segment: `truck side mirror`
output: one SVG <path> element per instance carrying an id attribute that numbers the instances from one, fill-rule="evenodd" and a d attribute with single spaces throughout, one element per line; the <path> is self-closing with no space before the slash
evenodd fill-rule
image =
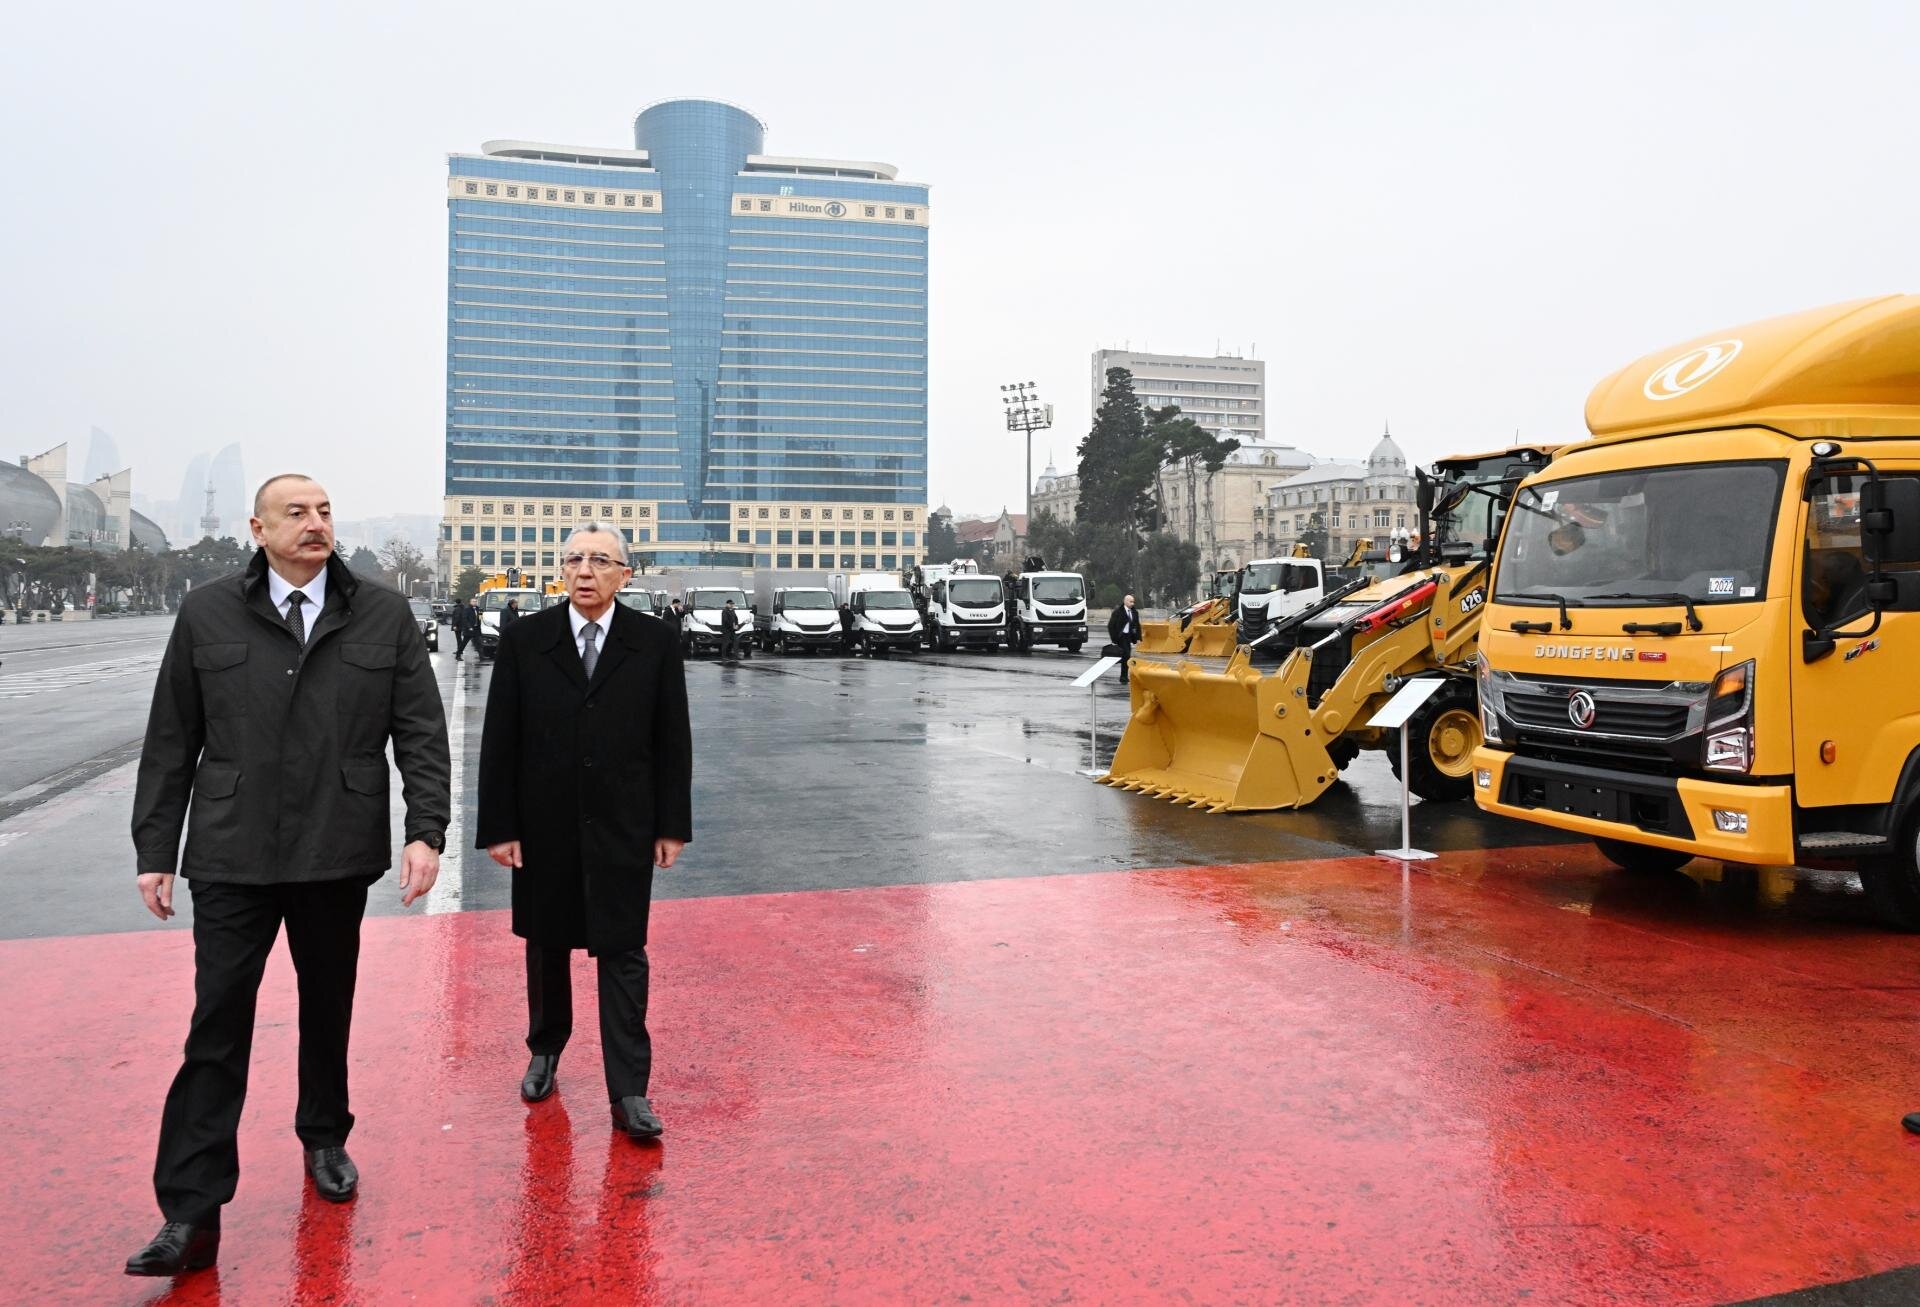
<path id="1" fill-rule="evenodd" d="M 1901 476 L 1867 483 L 1863 490 L 1863 530 L 1882 536 L 1880 556 L 1884 563 L 1920 563 L 1920 478 Z"/>

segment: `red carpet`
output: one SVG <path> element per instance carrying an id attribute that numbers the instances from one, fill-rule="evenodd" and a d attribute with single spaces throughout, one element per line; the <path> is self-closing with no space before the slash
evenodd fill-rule
<path id="1" fill-rule="evenodd" d="M 170 1284 L 121 1277 L 120 1262 L 158 1226 L 149 1184 L 153 1139 L 190 1004 L 189 939 L 176 932 L 0 943 L 0 1115 L 7 1137 L 0 1193 L 1 1300 L 23 1302 L 879 1302 L 1718 1303 L 1920 1262 L 1920 1151 L 1898 1133 L 1897 1116 L 1920 1103 L 1920 1038 L 1911 941 L 1859 927 L 1803 924 L 1794 939 L 1594 906 L 1590 890 L 1612 884 L 1588 851 L 1557 849 L 1451 856 L 1434 876 L 1362 859 L 667 902 L 654 912 L 655 1101 L 669 1128 L 664 1148 L 638 1148 L 608 1129 L 586 960 L 577 960 L 578 1032 L 554 1100 L 528 1108 L 514 1094 L 524 1063 L 520 950 L 501 913 L 369 920 L 356 1014 L 353 1154 L 365 1177 L 359 1202 L 339 1209 L 305 1196 L 292 1122 L 294 1045 L 291 972 L 282 949 L 269 970 L 241 1145 L 244 1173 L 217 1270 Z"/>

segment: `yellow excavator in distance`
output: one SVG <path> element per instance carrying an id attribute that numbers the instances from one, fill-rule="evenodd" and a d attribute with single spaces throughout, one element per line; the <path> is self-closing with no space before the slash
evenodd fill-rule
<path id="1" fill-rule="evenodd" d="M 1398 733 L 1365 725 L 1407 678 L 1438 674 L 1447 682 L 1409 723 L 1410 788 L 1424 799 L 1462 800 L 1471 794 L 1471 758 L 1481 739 L 1474 675 L 1481 609 L 1486 600 L 1489 562 L 1511 496 L 1521 480 L 1550 461 L 1554 447 L 1522 446 L 1491 453 L 1449 458 L 1418 474 L 1422 534 L 1415 547 L 1387 561 L 1398 573 L 1379 580 L 1359 576 L 1333 588 L 1313 607 L 1278 621 L 1248 645 L 1221 644 L 1211 622 L 1190 624 L 1183 647 L 1164 631 L 1161 651 L 1142 640 L 1130 665 L 1131 714 L 1104 783 L 1216 813 L 1304 807 L 1325 792 L 1363 747 L 1385 749 L 1398 773 Z M 1364 541 L 1347 566 L 1372 561 Z"/>

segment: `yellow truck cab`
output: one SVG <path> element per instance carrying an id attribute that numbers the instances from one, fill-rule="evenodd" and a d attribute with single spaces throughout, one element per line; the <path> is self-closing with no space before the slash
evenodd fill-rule
<path id="1" fill-rule="evenodd" d="M 1600 383 L 1586 405 L 1591 440 L 1562 447 L 1553 463 L 1523 483 L 1507 516 L 1480 639 L 1478 677 L 1484 742 L 1474 755 L 1475 800 L 1487 810 L 1592 836 L 1605 855 L 1627 869 L 1676 868 L 1695 856 L 1757 866 L 1840 862 L 1857 868 L 1878 914 L 1891 925 L 1920 930 L 1920 396 L 1920 296 L 1887 296 L 1771 319 L 1650 354 Z"/>

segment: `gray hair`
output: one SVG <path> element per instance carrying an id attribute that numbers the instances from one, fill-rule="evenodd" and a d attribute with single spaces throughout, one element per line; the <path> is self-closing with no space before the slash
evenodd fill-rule
<path id="1" fill-rule="evenodd" d="M 563 545 L 563 555 L 574 538 L 583 534 L 603 534 L 611 537 L 616 543 L 617 556 L 623 566 L 629 562 L 625 536 L 612 521 L 601 519 L 575 526 L 570 532 Z"/>

